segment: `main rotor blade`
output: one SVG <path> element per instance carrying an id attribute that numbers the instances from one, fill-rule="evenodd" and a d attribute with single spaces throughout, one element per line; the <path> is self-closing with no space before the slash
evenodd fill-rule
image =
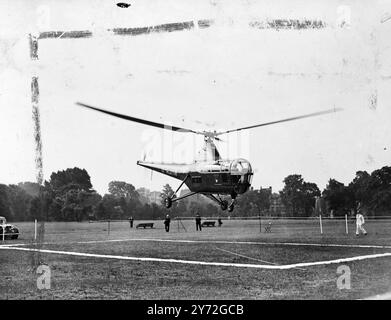
<path id="1" fill-rule="evenodd" d="M 289 118 L 284 119 L 265 123 L 254 125 L 226 131 L 217 133 L 216 136 L 223 134 L 249 129 L 250 129 L 258 127 L 266 126 L 279 123 L 291 121 L 306 118 L 313 117 L 330 113 L 341 111 L 344 110 L 341 108 L 334 108 L 336 109 L 331 109 L 313 113 L 308 114 Z"/>
<path id="2" fill-rule="evenodd" d="M 150 121 L 133 117 L 121 114 L 106 110 L 94 107 L 83 103 L 77 102 L 76 103 L 77 105 L 94 110 L 100 112 L 119 118 L 126 120 L 135 122 L 155 127 L 169 130 L 174 131 L 187 132 L 196 133 L 200 133 L 192 130 L 174 126 L 167 125 L 160 123 Z"/>

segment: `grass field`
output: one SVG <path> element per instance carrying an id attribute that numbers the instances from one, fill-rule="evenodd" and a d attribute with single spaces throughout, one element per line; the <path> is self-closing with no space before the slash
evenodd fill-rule
<path id="1" fill-rule="evenodd" d="M 129 229 L 129 222 L 60 223 L 46 223 L 38 241 L 34 241 L 34 223 L 18 223 L 21 235 L 17 241 L 8 240 L 0 245 L 0 299 L 236 299 L 356 299 L 391 292 L 391 220 L 369 221 L 365 226 L 368 232 L 367 236 L 355 237 L 355 222 L 348 222 L 349 234 L 345 233 L 345 220 L 323 220 L 323 234 L 320 234 L 319 220 L 273 220 L 272 233 L 265 233 L 264 227 L 269 220 L 262 220 L 261 231 L 258 220 L 224 220 L 222 227 L 206 228 L 196 233 L 194 221 L 178 221 L 172 220 L 170 233 L 165 232 L 162 221 L 154 221 L 155 229 Z M 38 290 L 36 269 L 39 264 L 47 264 L 50 268 L 51 274 L 50 289 Z M 338 277 L 337 268 L 342 265 L 349 266 L 351 273 L 351 289 L 338 289 L 337 284 Z"/>

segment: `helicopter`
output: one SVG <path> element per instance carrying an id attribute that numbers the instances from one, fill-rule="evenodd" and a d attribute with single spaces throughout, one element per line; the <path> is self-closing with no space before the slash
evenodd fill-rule
<path id="1" fill-rule="evenodd" d="M 222 140 L 218 137 L 221 135 L 244 130 L 317 116 L 339 111 L 343 110 L 339 108 L 330 109 L 317 112 L 244 127 L 220 132 L 212 131 L 197 131 L 176 126 L 171 126 L 164 124 L 117 113 L 85 104 L 80 102 L 76 102 L 77 105 L 118 118 L 150 126 L 177 132 L 192 133 L 204 136 L 204 146 L 200 153 L 200 157 L 189 164 L 169 163 L 158 163 L 141 161 L 137 161 L 137 165 L 153 170 L 177 179 L 181 181 L 180 185 L 172 195 L 164 199 L 164 204 L 167 209 L 171 208 L 173 203 L 180 200 L 197 194 L 201 194 L 216 202 L 223 211 L 233 212 L 237 196 L 243 194 L 249 190 L 251 185 L 254 172 L 249 161 L 243 158 L 239 158 L 231 160 L 226 160 L 222 158 L 214 142 Z M 188 188 L 189 192 L 181 196 L 177 197 L 178 192 L 185 183 Z M 231 203 L 221 197 L 227 195 L 231 197 Z"/>

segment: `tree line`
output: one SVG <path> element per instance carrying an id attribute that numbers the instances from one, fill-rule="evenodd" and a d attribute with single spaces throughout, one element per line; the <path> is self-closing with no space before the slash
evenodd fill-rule
<path id="1" fill-rule="evenodd" d="M 102 196 L 93 189 L 90 176 L 86 170 L 75 167 L 51 173 L 49 180 L 42 185 L 31 182 L 24 182 L 8 185 L 0 184 L 0 216 L 4 216 L 11 221 L 30 221 L 35 219 L 49 221 L 73 221 L 113 219 L 127 219 L 131 216 L 135 219 L 161 219 L 168 213 L 171 217 L 182 216 L 194 216 L 197 211 L 203 216 L 217 216 L 221 214 L 235 216 L 250 216 L 271 214 L 272 201 L 278 201 L 284 209 L 276 214 L 293 217 L 307 217 L 315 214 L 315 204 L 317 196 L 324 199 L 325 212 L 340 216 L 354 212 L 359 202 L 369 215 L 385 215 L 391 211 L 391 167 L 386 166 L 371 173 L 364 171 L 358 171 L 352 181 L 347 186 L 334 179 L 330 179 L 325 189 L 321 192 L 315 183 L 306 182 L 300 174 L 289 175 L 284 180 L 284 188 L 276 194 L 272 194 L 270 189 L 251 190 L 237 198 L 236 208 L 232 213 L 222 212 L 218 205 L 209 199 L 201 195 L 190 197 L 174 203 L 171 209 L 167 210 L 163 204 L 163 199 L 167 196 L 171 196 L 174 192 L 170 185 L 166 184 L 161 191 L 161 200 L 157 203 L 151 203 L 145 200 L 132 184 L 122 181 L 111 181 L 108 186 L 108 192 Z"/>
<path id="2" fill-rule="evenodd" d="M 117 219 L 127 219 L 131 216 L 135 219 L 163 219 L 168 212 L 171 217 L 182 216 L 194 216 L 196 211 L 204 215 L 218 215 L 218 208 L 209 200 L 200 196 L 192 200 L 188 198 L 175 203 L 169 211 L 163 206 L 163 199 L 167 196 L 171 196 L 174 192 L 169 184 L 164 186 L 158 203 L 147 201 L 139 193 L 132 184 L 122 181 L 111 181 L 108 186 L 108 192 L 102 196 L 93 189 L 90 176 L 86 170 L 75 167 L 51 173 L 49 180 L 42 185 L 31 182 L 24 182 L 8 185 L 0 184 L 0 216 L 4 216 L 11 221 L 30 221 L 35 219 L 47 221 L 75 221 Z"/>
<path id="3" fill-rule="evenodd" d="M 380 216 L 391 215 L 391 166 L 385 166 L 380 169 L 375 170 L 371 173 L 364 171 L 358 171 L 352 181 L 347 185 L 334 179 L 329 179 L 325 189 L 321 192 L 317 185 L 311 182 L 306 182 L 301 175 L 297 174 L 289 175 L 283 180 L 284 186 L 282 190 L 277 194 L 271 194 L 268 189 L 252 190 L 241 196 L 238 202 L 239 206 L 237 211 L 244 216 L 249 215 L 264 215 L 271 214 L 271 202 L 273 198 L 278 200 L 283 206 L 283 210 L 276 214 L 291 217 L 308 217 L 316 214 L 315 209 L 316 199 L 320 197 L 322 208 L 322 215 L 344 216 L 346 214 L 351 215 L 355 215 L 359 202 L 365 214 L 369 216 Z"/>
<path id="4" fill-rule="evenodd" d="M 360 203 L 365 213 L 371 216 L 383 216 L 391 213 L 391 166 L 385 166 L 380 169 L 375 170 L 370 174 L 365 171 L 358 171 L 352 181 L 346 186 L 342 183 L 334 179 L 330 179 L 325 189 L 322 194 L 327 201 L 329 209 L 334 211 L 336 215 L 343 215 L 357 209 L 357 204 Z"/>

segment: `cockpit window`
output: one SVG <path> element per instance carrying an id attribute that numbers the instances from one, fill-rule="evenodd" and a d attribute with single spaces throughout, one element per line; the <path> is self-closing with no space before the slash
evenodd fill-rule
<path id="1" fill-rule="evenodd" d="M 243 159 L 237 159 L 233 161 L 232 160 L 230 167 L 231 174 L 238 175 L 242 175 L 252 173 L 252 169 L 250 164 L 247 160 Z"/>

